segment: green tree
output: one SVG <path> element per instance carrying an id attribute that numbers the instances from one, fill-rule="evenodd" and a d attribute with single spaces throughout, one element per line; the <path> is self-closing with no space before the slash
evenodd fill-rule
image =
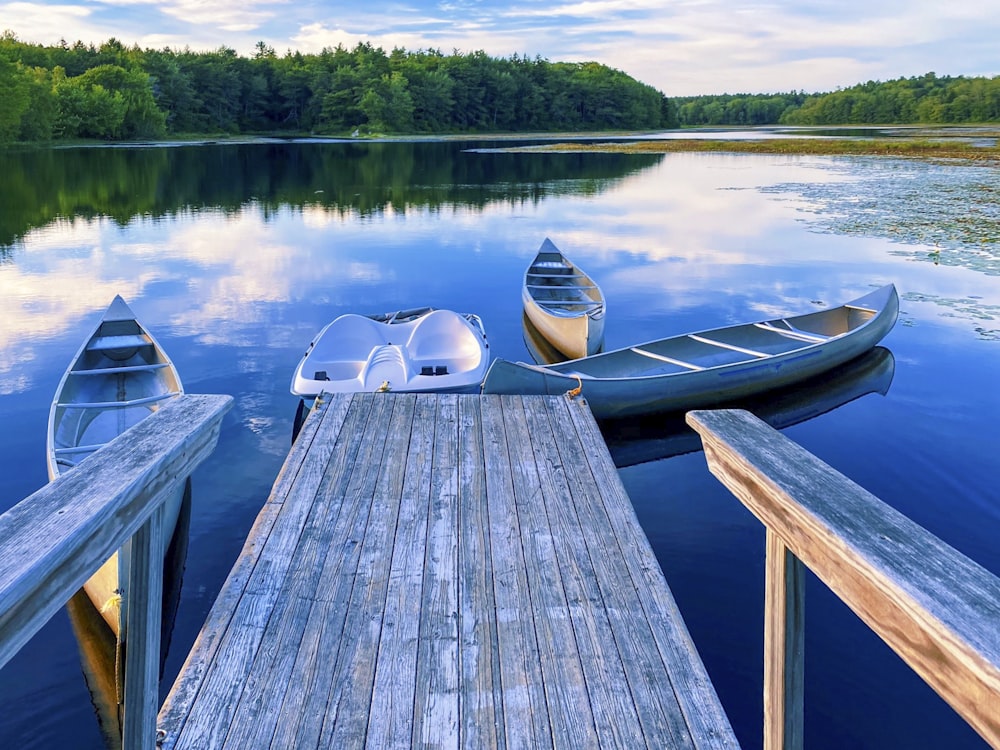
<path id="1" fill-rule="evenodd" d="M 127 70 L 117 65 L 108 64 L 95 67 L 90 69 L 77 78 L 83 87 L 100 88 L 121 99 L 125 109 L 120 126 L 112 133 L 113 137 L 128 139 L 161 137 L 165 132 L 165 115 L 158 108 L 154 99 L 149 75 L 141 70 Z"/>
<path id="2" fill-rule="evenodd" d="M 362 97 L 359 106 L 372 129 L 385 132 L 397 132 L 406 131 L 412 128 L 414 106 L 405 78 L 400 72 L 395 72 L 390 75 L 383 75 L 376 85 L 368 89 Z"/>
<path id="3" fill-rule="evenodd" d="M 109 138 L 120 132 L 127 108 L 124 98 L 120 93 L 109 91 L 100 85 L 87 82 L 80 76 L 68 78 L 62 69 L 57 67 L 53 72 L 54 86 L 58 107 L 58 115 L 54 129 L 57 135 L 64 137 Z"/>
<path id="4" fill-rule="evenodd" d="M 18 64 L 6 60 L 0 57 L 0 143 L 13 141 L 19 134 L 21 127 L 21 119 L 27 110 L 30 103 L 29 85 Z"/>
<path id="5" fill-rule="evenodd" d="M 197 101 L 193 76 L 183 63 L 184 58 L 167 49 L 162 50 L 147 50 L 143 57 L 142 65 L 149 77 L 151 90 L 158 109 L 163 113 L 165 126 L 169 132 L 189 132 L 196 129 L 196 111 Z"/>
<path id="6" fill-rule="evenodd" d="M 141 49 L 127 46 L 113 38 L 99 45 L 64 42 L 49 47 L 27 44 L 8 33 L 0 36 L 0 57 L 16 67 L 4 68 L 2 109 L 7 139 L 16 130 L 33 140 L 55 137 L 150 138 L 164 134 L 296 130 L 306 129 L 330 133 L 350 132 L 361 125 L 396 132 L 475 132 L 561 129 L 654 128 L 676 122 L 676 108 L 658 91 L 599 63 L 552 63 L 539 57 L 492 58 L 481 51 L 446 55 L 439 50 L 422 50 L 412 53 L 398 47 L 389 54 L 369 43 L 323 50 L 316 56 L 289 51 L 283 58 L 261 40 L 248 58 L 225 46 L 210 52 Z M 110 108 L 103 118 L 95 109 L 101 101 Z"/>
<path id="7" fill-rule="evenodd" d="M 19 136 L 22 141 L 47 141 L 52 138 L 59 112 L 58 101 L 53 87 L 51 74 L 45 68 L 36 67 L 22 69 L 27 82 L 29 98 L 29 106 L 22 116 Z"/>

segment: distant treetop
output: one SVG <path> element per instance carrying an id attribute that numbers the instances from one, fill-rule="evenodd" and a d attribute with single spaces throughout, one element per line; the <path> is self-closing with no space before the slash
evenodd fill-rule
<path id="1" fill-rule="evenodd" d="M 127 47 L 113 37 L 97 47 L 79 42 L 44 46 L 23 42 L 7 31 L 0 39 L 0 142 L 79 138 L 119 140 L 153 138 L 179 134 L 302 133 L 338 135 L 352 133 L 468 133 L 557 131 L 653 130 L 678 127 L 673 107 L 661 92 L 615 69 L 593 62 L 555 64 L 539 57 L 490 58 L 482 51 L 446 54 L 433 49 L 410 52 L 396 47 L 390 54 L 364 41 L 349 50 L 340 45 L 311 55 L 290 50 L 281 56 L 261 40 L 249 59 L 224 46 L 212 52 Z"/>
<path id="2" fill-rule="evenodd" d="M 774 124 L 801 125 L 855 125 L 988 123 L 1000 121 L 1000 77 L 939 77 L 932 72 L 921 76 L 882 82 L 872 81 L 829 93 L 746 94 L 673 98 L 681 126 L 752 126 Z"/>

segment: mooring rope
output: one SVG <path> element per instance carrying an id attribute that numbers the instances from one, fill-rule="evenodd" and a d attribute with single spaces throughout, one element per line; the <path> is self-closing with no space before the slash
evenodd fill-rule
<path id="1" fill-rule="evenodd" d="M 565 395 L 571 399 L 572 399 L 581 394 L 583 385 L 581 377 L 575 374 L 572 376 L 575 377 L 578 383 L 577 387 L 574 388 L 567 391 Z"/>

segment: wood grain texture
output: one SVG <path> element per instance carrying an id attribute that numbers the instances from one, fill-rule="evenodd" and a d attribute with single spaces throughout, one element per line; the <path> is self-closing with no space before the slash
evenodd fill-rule
<path id="1" fill-rule="evenodd" d="M 502 695 L 503 732 L 508 748 L 543 748 L 552 744 L 547 706 L 545 702 L 538 643 L 531 615 L 529 586 L 521 537 L 530 530 L 521 529 L 514 501 L 514 480 L 509 444 L 514 439 L 508 436 L 505 428 L 504 407 L 510 401 L 500 396 L 485 395 L 481 403 L 488 498 L 494 599 L 496 610 L 498 657 Z"/>
<path id="2" fill-rule="evenodd" d="M 74 594 L 102 563 L 122 546 L 191 472 L 215 449 L 222 415 L 231 407 L 231 397 L 188 395 L 174 400 L 118 437 L 69 472 L 57 478 L 0 516 L 0 667 Z"/>
<path id="3" fill-rule="evenodd" d="M 607 555 L 609 560 L 621 559 L 616 571 L 601 579 L 607 596 L 636 591 L 632 612 L 641 613 L 634 622 L 627 620 L 620 625 L 626 634 L 648 627 L 663 667 L 662 674 L 640 672 L 629 680 L 637 680 L 637 706 L 645 708 L 639 717 L 646 722 L 670 722 L 654 736 L 673 735 L 675 743 L 692 742 L 699 748 L 738 748 L 731 725 L 701 660 L 649 542 L 641 532 L 637 517 L 607 450 L 598 448 L 599 431 L 585 399 L 565 400 L 568 425 L 560 412 L 554 411 L 564 425 L 563 430 L 569 436 L 571 426 L 584 441 L 596 447 L 584 453 L 593 481 L 583 484 L 589 494 L 600 487 L 601 503 L 581 503 L 580 508 L 593 509 L 593 529 L 607 528 L 606 537 L 595 532 L 593 539 L 613 538 L 618 540 L 617 553 Z M 635 649 L 646 648 L 646 641 L 633 635 L 627 642 L 633 652 L 622 656 L 628 670 L 652 660 L 651 655 L 635 656 Z M 664 710 L 676 706 L 681 710 L 680 718 L 671 714 L 661 719 L 655 718 Z M 592 554 L 595 559 L 602 553 L 599 540 Z M 654 690 L 663 690 L 654 701 L 648 696 Z M 620 585 L 621 580 L 631 580 L 632 587 Z M 608 612 L 620 611 L 609 605 Z"/>
<path id="4" fill-rule="evenodd" d="M 131 558 L 127 588 L 129 599 L 129 618 L 126 636 L 123 737 L 122 746 L 129 748 L 153 748 L 155 743 L 158 700 L 164 547 L 163 532 L 164 505 L 160 504 L 130 540 Z"/>
<path id="5" fill-rule="evenodd" d="M 546 500 L 554 533 L 569 542 L 561 564 L 566 593 L 598 742 L 602 747 L 640 747 L 644 745 L 643 726 L 652 727 L 657 723 L 645 717 L 649 706 L 642 694 L 633 691 L 628 675 L 636 676 L 632 652 L 626 644 L 631 634 L 615 627 L 620 618 L 607 613 L 612 610 L 628 612 L 640 608 L 637 592 L 632 587 L 619 585 L 629 577 L 607 525 L 607 517 L 586 500 L 594 479 L 584 454 L 593 449 L 591 434 L 579 436 L 585 450 L 577 450 L 575 441 L 567 438 L 577 433 L 567 412 L 568 402 L 552 401 L 545 404 L 545 409 L 533 409 L 528 413 L 529 427 L 546 471 L 550 472 L 553 491 Z"/>
<path id="6" fill-rule="evenodd" d="M 457 748 L 459 737 L 459 644 L 457 554 L 458 546 L 458 484 L 457 395 L 436 397 L 437 404 L 423 574 L 416 681 L 421 687 L 415 697 L 413 741 L 415 745 L 442 748 Z"/>
<path id="7" fill-rule="evenodd" d="M 505 746 L 502 716 L 502 702 L 495 600 L 493 588 L 493 560 L 491 546 L 483 431 L 479 397 L 465 395 L 459 399 L 459 482 L 457 503 L 460 544 L 458 548 L 458 583 L 460 639 L 460 663 L 459 686 L 461 704 L 460 727 L 461 746 L 467 750 Z"/>
<path id="8" fill-rule="evenodd" d="M 709 468 L 778 538 L 892 648 L 984 738 L 994 746 L 1000 746 L 1000 584 L 999 579 L 747 412 L 735 410 L 689 412 L 687 422 L 702 435 Z"/>
<path id="9" fill-rule="evenodd" d="M 172 748 L 186 720 L 203 715 L 193 707 L 201 691 L 214 689 L 210 676 L 217 673 L 218 664 L 216 658 L 225 644 L 224 664 L 238 663 L 250 668 L 245 654 L 240 652 L 237 644 L 243 644 L 243 650 L 255 650 L 254 632 L 262 636 L 261 625 L 247 629 L 247 623 L 263 613 L 260 598 L 248 595 L 254 576 L 267 578 L 274 572 L 269 561 L 276 539 L 283 539 L 282 533 L 272 534 L 287 497 L 299 478 L 304 486 L 316 486 L 322 480 L 339 433 L 346 421 L 350 402 L 338 402 L 333 409 L 322 403 L 307 418 L 266 502 L 192 649 L 160 712 L 158 725 L 166 735 L 162 746 L 167 750 Z M 227 680 L 224 685 L 236 691 L 239 685 Z M 211 700 L 201 700 L 198 705 L 209 707 Z M 218 732 L 224 731 L 223 723 L 218 721 Z M 242 669 L 234 668 L 233 675 L 239 675 Z M 224 738 L 223 734 L 215 739 L 221 744 Z"/>
<path id="10" fill-rule="evenodd" d="M 798 750 L 803 747 L 804 709 L 804 608 L 805 574 L 804 566 L 786 547 L 774 531 L 768 528 L 766 536 L 765 611 L 764 637 L 764 750 Z"/>
<path id="11" fill-rule="evenodd" d="M 733 747 L 694 736 L 674 688 L 693 681 L 670 672 L 705 674 L 694 649 L 687 643 L 668 654 L 659 641 L 687 631 L 648 619 L 674 605 L 661 575 L 633 571 L 635 550 L 645 548 L 639 559 L 659 572 L 592 418 L 579 431 L 562 397 L 538 397 L 384 393 L 332 396 L 324 408 L 344 415 L 337 431 L 306 423 L 255 529 L 268 538 L 250 543 L 221 597 L 206 640 L 210 645 L 177 679 L 185 698 L 170 703 L 171 711 L 187 703 L 187 716 L 171 716 L 171 749 L 212 747 L 535 748 Z M 712 691 L 703 690 L 689 701 L 713 717 L 724 716 Z M 603 452 L 603 472 L 598 481 L 589 452 Z M 611 507 L 600 481 L 613 483 Z M 660 601 L 652 611 L 644 600 Z"/>
<path id="12" fill-rule="evenodd" d="M 431 491 L 431 473 L 437 404 L 433 398 L 420 398 L 415 401 L 399 510 L 389 572 L 389 585 L 379 647 L 367 734 L 369 745 L 382 748 L 410 748 L 414 730 L 414 710 L 417 688 L 417 656 L 424 583 L 424 561 L 426 556 L 428 515 Z"/>
<path id="13" fill-rule="evenodd" d="M 505 425 L 514 476 L 514 502 L 521 529 L 531 607 L 534 617 L 545 696 L 554 745 L 561 747 L 595 747 L 597 741 L 591 703 L 588 695 L 562 574 L 569 566 L 569 546 L 582 540 L 579 535 L 558 538 L 554 535 L 548 506 L 555 503 L 555 496 L 565 491 L 561 467 L 550 460 L 554 439 L 546 421 L 538 420 L 533 431 L 528 421 L 528 414 L 521 397 L 514 397 L 505 412 Z"/>

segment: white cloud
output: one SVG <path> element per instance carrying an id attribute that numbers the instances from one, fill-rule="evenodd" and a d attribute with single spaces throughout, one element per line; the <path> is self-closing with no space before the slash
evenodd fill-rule
<path id="1" fill-rule="evenodd" d="M 209 25 L 224 31 L 240 32 L 258 29 L 277 15 L 278 11 L 273 2 L 254 0 L 223 0 L 218 2 L 211 0 L 173 0 L 157 5 L 161 12 L 186 23 L 198 26 Z"/>
<path id="2" fill-rule="evenodd" d="M 87 26 L 84 21 L 91 16 L 91 10 L 81 5 L 66 5 L 24 2 L 0 3 L 0 29 L 13 31 L 25 41 L 53 44 L 63 37 L 69 39 L 68 30 Z"/>
<path id="3" fill-rule="evenodd" d="M 621 70 L 671 95 L 749 92 L 827 91 L 872 79 L 885 80 L 933 71 L 945 75 L 996 75 L 1000 70 L 995 40 L 1000 34 L 1000 0 L 946 6 L 931 0 L 839 3 L 780 0 L 768 2 L 705 0 L 583 0 L 552 5 L 524 0 L 513 4 L 412 2 L 408 4 L 373 2 L 344 13 L 342 6 L 328 2 L 294 3 L 271 0 L 166 0 L 108 0 L 86 4 L 19 2 L 0 4 L 1 27 L 13 29 L 24 40 L 53 44 L 61 38 L 98 42 L 113 36 L 128 44 L 214 50 L 223 44 L 248 55 L 260 38 L 279 50 L 296 49 L 307 52 L 365 41 L 384 48 L 481 50 L 501 58 L 517 53 L 559 61 L 596 61 Z"/>

